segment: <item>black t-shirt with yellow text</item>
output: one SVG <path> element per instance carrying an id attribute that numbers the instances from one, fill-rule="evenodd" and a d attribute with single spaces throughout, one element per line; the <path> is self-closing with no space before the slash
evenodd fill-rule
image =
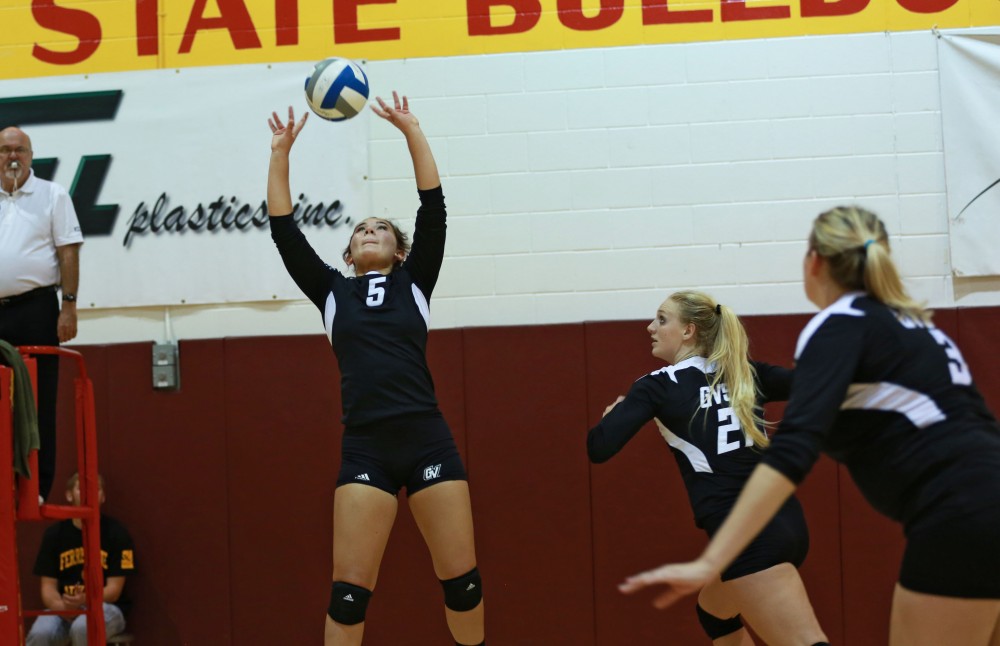
<path id="1" fill-rule="evenodd" d="M 64 520 L 46 529 L 33 570 L 34 575 L 57 579 L 60 593 L 71 594 L 84 591 L 84 555 L 82 531 L 74 526 L 72 520 Z M 102 515 L 100 528 L 102 565 L 104 577 L 127 576 L 134 573 L 134 547 L 130 535 L 122 524 L 110 517 Z M 126 613 L 131 604 L 127 594 L 127 585 L 115 604 Z"/>

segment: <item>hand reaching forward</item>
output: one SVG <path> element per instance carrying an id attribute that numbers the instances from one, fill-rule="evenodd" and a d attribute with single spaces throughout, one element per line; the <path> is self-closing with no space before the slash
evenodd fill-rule
<path id="1" fill-rule="evenodd" d="M 393 106 L 389 106 L 380 96 L 375 98 L 380 107 L 371 106 L 374 113 L 380 117 L 386 120 L 400 130 L 405 134 L 413 127 L 419 127 L 419 122 L 416 116 L 409 111 L 408 100 L 406 96 L 402 96 L 402 103 L 397 92 L 393 90 Z"/>
<path id="2" fill-rule="evenodd" d="M 682 597 L 696 592 L 709 583 L 718 576 L 718 572 L 702 561 L 693 561 L 688 563 L 678 564 L 670 564 L 629 577 L 623 583 L 619 584 L 619 590 L 627 595 L 647 587 L 657 585 L 666 585 L 667 589 L 654 599 L 653 606 L 659 609 L 663 609 L 671 605 Z"/>
<path id="3" fill-rule="evenodd" d="M 281 152 L 288 154 L 294 141 L 303 127 L 308 117 L 308 113 L 304 114 L 300 121 L 296 122 L 293 109 L 290 105 L 288 111 L 288 122 L 283 124 L 276 112 L 272 112 L 272 117 L 268 119 L 268 124 L 272 132 L 271 148 L 272 152 Z"/>

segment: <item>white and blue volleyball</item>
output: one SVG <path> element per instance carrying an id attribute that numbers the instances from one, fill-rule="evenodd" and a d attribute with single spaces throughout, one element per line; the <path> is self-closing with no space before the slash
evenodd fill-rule
<path id="1" fill-rule="evenodd" d="M 353 117 L 363 110 L 369 95 L 369 86 L 367 76 L 359 65 L 350 60 L 337 57 L 331 57 L 317 63 L 305 83 L 305 93 L 308 104 L 314 113 L 327 120 L 340 121 Z"/>

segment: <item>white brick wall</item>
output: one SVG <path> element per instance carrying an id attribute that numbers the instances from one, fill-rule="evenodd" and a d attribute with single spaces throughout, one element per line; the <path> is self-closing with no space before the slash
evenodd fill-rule
<path id="1" fill-rule="evenodd" d="M 856 202 L 880 212 L 890 228 L 898 261 L 915 295 L 938 307 L 1000 304 L 1000 279 L 956 280 L 950 276 L 936 46 L 930 32 L 809 37 L 375 62 L 367 64 L 374 93 L 387 96 L 394 88 L 408 94 L 435 151 L 444 179 L 450 222 L 447 257 L 431 308 L 434 327 L 537 324 L 607 319 L 647 319 L 670 290 L 701 287 L 744 314 L 812 311 L 799 284 L 804 240 L 813 216 L 832 205 Z M 312 305 L 269 303 L 262 306 L 170 309 L 174 330 L 181 338 L 322 331 Z M 397 218 L 409 229 L 416 203 L 410 162 L 399 134 L 375 118 L 369 119 L 371 213 Z M 80 342 L 108 342 L 161 337 L 162 310 L 82 313 Z"/>

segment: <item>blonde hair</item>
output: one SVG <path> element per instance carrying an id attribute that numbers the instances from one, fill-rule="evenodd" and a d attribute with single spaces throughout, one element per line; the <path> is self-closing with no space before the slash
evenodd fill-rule
<path id="1" fill-rule="evenodd" d="M 931 314 L 924 309 L 924 304 L 913 300 L 906 291 L 897 268 L 891 257 L 888 237 L 884 224 L 874 213 L 857 206 L 840 206 L 821 213 L 814 222 L 809 239 L 810 248 L 827 260 L 831 277 L 838 285 L 848 290 L 863 290 L 877 300 L 907 317 L 920 321 L 929 322 Z"/>
<path id="2" fill-rule="evenodd" d="M 745 330 L 737 315 L 729 308 L 718 305 L 709 295 L 695 291 L 679 291 L 668 297 L 677 307 L 680 319 L 685 324 L 692 323 L 695 327 L 695 341 L 697 350 L 711 362 L 715 362 L 717 367 L 709 386 L 713 394 L 719 383 L 726 383 L 730 403 L 744 431 L 758 447 L 768 447 L 769 439 L 762 429 L 768 424 L 758 413 L 758 392 L 755 369 L 749 360 L 749 341 Z"/>

